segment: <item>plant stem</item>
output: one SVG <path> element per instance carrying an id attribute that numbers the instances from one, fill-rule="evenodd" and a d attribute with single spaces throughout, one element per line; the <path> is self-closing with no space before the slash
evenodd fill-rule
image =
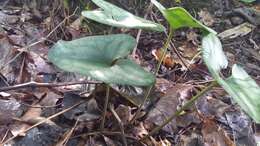
<path id="1" fill-rule="evenodd" d="M 158 64 L 157 65 L 156 70 L 154 74 L 155 74 L 155 76 L 158 74 L 160 67 L 166 55 L 167 51 L 167 49 L 170 43 L 173 36 L 173 30 L 170 26 L 170 29 L 169 34 L 165 43 L 162 49 L 163 51 L 163 52 L 162 56 L 158 56 L 161 57 Z M 146 93 L 143 101 L 140 106 L 139 106 L 137 111 L 131 120 L 130 123 L 131 125 L 134 122 L 140 113 L 143 106 L 150 95 L 152 89 L 154 85 L 153 85 L 149 86 L 149 87 Z"/>
<path id="2" fill-rule="evenodd" d="M 104 128 L 105 121 L 107 110 L 109 98 L 110 89 L 109 85 L 106 85 L 106 93 L 105 98 L 104 109 L 103 113 L 102 118 L 100 129 L 102 132 Z"/>
<path id="3" fill-rule="evenodd" d="M 160 125 L 155 128 L 147 135 L 140 140 L 141 141 L 142 141 L 156 133 L 160 130 L 166 125 L 170 122 L 177 116 L 179 116 L 182 112 L 193 104 L 197 99 L 203 95 L 208 91 L 212 89 L 212 88 L 218 84 L 216 83 L 218 82 L 214 81 L 209 84 L 211 85 L 209 85 L 201 91 L 196 95 L 194 96 L 186 103 L 178 110 L 167 119 Z"/>
<path id="4" fill-rule="evenodd" d="M 114 109 L 114 106 L 112 105 L 110 105 L 109 109 L 110 107 L 110 110 L 116 119 L 119 125 L 120 131 L 121 131 L 121 135 L 123 143 L 123 146 L 127 146 L 127 141 L 125 135 L 124 129 L 124 125 L 121 120 L 120 118 Z"/>

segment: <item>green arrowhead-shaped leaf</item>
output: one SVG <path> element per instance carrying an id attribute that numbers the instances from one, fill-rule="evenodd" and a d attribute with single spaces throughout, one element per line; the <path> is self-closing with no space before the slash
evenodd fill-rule
<path id="1" fill-rule="evenodd" d="M 143 29 L 147 29 L 156 31 L 160 31 L 160 32 L 164 31 L 165 28 L 161 25 L 136 16 L 112 4 L 103 0 L 91 0 L 102 9 L 102 10 L 87 11 L 83 11 L 81 14 L 89 19 L 108 25 L 117 27 L 132 28 Z"/>
<path id="2" fill-rule="evenodd" d="M 209 35 L 204 36 L 202 42 L 202 46 L 203 58 L 209 70 L 218 83 L 225 89 L 240 106 L 242 109 L 258 123 L 260 123 L 260 89 L 258 85 L 256 83 L 242 68 L 236 65 L 233 66 L 232 71 L 232 76 L 225 80 L 225 79 L 221 78 L 219 74 L 221 69 L 227 67 L 228 62 L 226 57 L 223 52 L 222 48 L 221 43 L 216 35 L 212 34 L 207 34 Z"/>
<path id="3" fill-rule="evenodd" d="M 254 80 L 246 73 L 244 69 L 237 65 L 234 65 L 232 69 L 232 76 L 225 80 L 220 80 L 219 83 L 233 98 L 238 104 L 248 115 L 253 118 L 255 122 L 260 123 L 260 88 Z"/>
<path id="4" fill-rule="evenodd" d="M 129 85 L 146 86 L 153 84 L 155 80 L 154 76 L 150 73 L 146 71 L 132 61 L 128 59 L 124 59 L 132 50 L 135 47 L 136 43 L 134 38 L 128 35 L 122 34 L 117 35 L 95 36 L 87 37 L 71 41 L 58 41 L 49 52 L 48 55 L 49 60 L 60 68 L 66 71 L 79 73 L 85 75 L 89 76 L 95 79 L 100 80 L 106 83 L 123 84 Z"/>
<path id="5" fill-rule="evenodd" d="M 184 27 L 190 27 L 199 28 L 203 30 L 204 30 L 204 32 L 216 34 L 216 32 L 212 29 L 204 25 L 189 14 L 185 9 L 181 7 L 177 7 L 169 8 L 167 9 L 163 7 L 160 3 L 155 0 L 151 0 L 151 1 L 160 11 L 173 29 L 178 29 Z"/>

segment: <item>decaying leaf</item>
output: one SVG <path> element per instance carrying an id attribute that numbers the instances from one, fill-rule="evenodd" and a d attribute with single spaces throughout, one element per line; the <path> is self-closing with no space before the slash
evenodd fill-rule
<path id="1" fill-rule="evenodd" d="M 167 90 L 165 95 L 160 98 L 153 109 L 149 112 L 147 117 L 146 122 L 150 123 L 154 123 L 155 125 L 159 125 L 163 123 L 163 121 L 169 117 L 171 115 L 176 112 L 177 108 L 177 107 L 180 103 L 181 100 L 186 100 L 191 97 L 188 97 L 190 94 L 186 92 L 190 92 L 190 90 L 184 90 L 188 88 L 190 89 L 190 85 L 178 84 L 173 87 Z M 174 119 L 167 125 L 162 129 L 166 131 L 168 132 L 171 133 L 176 129 L 176 119 Z"/>
<path id="2" fill-rule="evenodd" d="M 246 22 L 247 23 L 244 23 L 240 25 L 230 29 L 226 30 L 225 31 L 218 34 L 218 36 L 222 39 L 232 39 L 240 36 L 244 36 L 251 32 L 255 27 L 255 26 L 251 24 Z"/>
<path id="3" fill-rule="evenodd" d="M 218 117 L 218 118 L 222 117 L 224 112 L 230 107 L 228 104 L 222 102 L 221 100 L 217 99 L 214 98 L 209 96 L 207 96 L 199 98 L 197 102 L 196 103 L 197 108 L 200 114 L 206 117 Z"/>
<path id="4" fill-rule="evenodd" d="M 165 56 L 165 58 L 163 58 L 163 62 L 162 62 L 166 67 L 171 68 L 175 65 L 175 62 L 170 53 L 167 53 Z M 163 50 L 162 49 L 158 49 L 156 50 L 152 50 L 152 54 L 158 62 L 159 61 L 162 59 L 163 54 Z"/>
<path id="5" fill-rule="evenodd" d="M 206 10 L 200 10 L 200 12 L 198 14 L 200 18 L 200 21 L 204 23 L 202 24 L 205 24 L 207 26 L 212 26 L 214 22 L 214 20 L 211 14 Z"/>
<path id="6" fill-rule="evenodd" d="M 202 133 L 204 141 L 206 146 L 235 146 L 234 142 L 232 141 L 222 128 L 217 126 L 217 125 L 213 120 L 205 119 L 202 126 Z"/>

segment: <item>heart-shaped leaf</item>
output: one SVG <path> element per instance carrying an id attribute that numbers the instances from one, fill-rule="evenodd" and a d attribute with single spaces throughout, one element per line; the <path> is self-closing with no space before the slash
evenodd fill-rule
<path id="1" fill-rule="evenodd" d="M 256 123 L 260 123 L 260 88 L 254 80 L 246 73 L 244 69 L 237 65 L 232 66 L 232 76 L 225 80 L 220 80 L 219 83 L 233 98 L 238 104 L 249 116 L 253 118 Z"/>
<path id="2" fill-rule="evenodd" d="M 255 120 L 255 122 L 260 123 L 260 89 L 258 85 L 256 83 L 242 68 L 236 65 L 233 66 L 232 71 L 232 76 L 226 79 L 222 79 L 219 74 L 221 69 L 226 68 L 228 63 L 226 56 L 224 54 L 221 43 L 217 36 L 213 34 L 207 34 L 209 35 L 203 37 L 202 44 L 202 46 L 203 58 L 209 70 L 218 83 L 225 89 L 240 106 L 245 112 Z"/>
<path id="3" fill-rule="evenodd" d="M 66 71 L 79 73 L 85 75 L 89 76 L 95 79 L 100 80 L 106 83 L 123 84 L 129 85 L 146 86 L 153 84 L 155 80 L 154 76 L 150 73 L 146 71 L 132 61 L 124 58 L 132 51 L 136 44 L 136 43 L 134 38 L 128 35 L 122 34 L 117 35 L 95 36 L 87 37 L 71 41 L 58 41 L 48 53 L 49 60 L 62 69 Z"/>
<path id="4" fill-rule="evenodd" d="M 160 31 L 160 32 L 164 31 L 165 28 L 161 25 L 136 16 L 112 4 L 103 0 L 92 0 L 95 4 L 101 8 L 103 9 L 101 10 L 87 11 L 83 11 L 82 14 L 83 16 L 87 17 L 87 18 L 98 22 L 104 24 L 117 27 L 132 28 L 143 29 L 147 29 L 156 31 Z"/>
<path id="5" fill-rule="evenodd" d="M 204 25 L 189 14 L 185 9 L 181 7 L 177 7 L 169 8 L 167 9 L 163 7 L 160 3 L 155 0 L 151 0 L 151 1 L 160 11 L 173 29 L 178 29 L 184 27 L 190 27 L 199 28 L 203 30 L 204 32 L 216 34 L 216 32 L 210 28 Z"/>

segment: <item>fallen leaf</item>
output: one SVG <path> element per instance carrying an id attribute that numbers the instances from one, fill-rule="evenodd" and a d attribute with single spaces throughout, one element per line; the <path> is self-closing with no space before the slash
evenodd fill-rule
<path id="1" fill-rule="evenodd" d="M 182 146 L 204 146 L 204 144 L 202 136 L 193 132 L 191 135 L 180 135 L 180 140 L 179 145 Z"/>
<path id="2" fill-rule="evenodd" d="M 25 114 L 20 118 L 21 120 L 29 122 L 30 121 L 37 121 L 35 122 L 39 121 L 39 119 L 42 109 L 40 108 L 36 108 L 30 107 L 32 108 L 29 108 Z M 26 134 L 22 132 L 29 127 L 31 126 L 25 123 L 21 123 L 17 121 L 18 122 L 13 123 L 10 127 L 10 129 L 11 133 L 15 136 L 19 135 L 21 136 L 25 136 Z M 35 104 L 35 106 L 40 106 L 36 104 Z"/>
<path id="3" fill-rule="evenodd" d="M 224 31 L 218 34 L 218 36 L 222 39 L 231 39 L 235 38 L 239 36 L 243 36 L 246 35 L 252 31 L 255 27 L 255 26 L 251 24 L 246 22 L 247 23 L 244 23 L 235 27 Z"/>
<path id="4" fill-rule="evenodd" d="M 196 103 L 196 107 L 197 107 L 199 113 L 202 115 L 206 117 L 218 117 L 218 118 L 222 117 L 225 112 L 230 106 L 227 104 L 218 99 L 213 98 L 213 97 L 208 96 L 204 96 L 200 98 L 199 98 Z"/>
<path id="5" fill-rule="evenodd" d="M 230 128 L 230 133 L 232 133 L 234 140 L 236 145 L 239 145 L 244 146 L 242 145 L 255 146 L 256 144 L 256 142 L 253 135 L 254 135 L 254 133 L 252 127 L 252 120 L 243 112 L 241 112 L 241 109 L 237 107 L 235 109 L 234 107 L 226 111 L 222 121 L 223 122 Z"/>
<path id="6" fill-rule="evenodd" d="M 204 119 L 204 121 L 202 127 L 202 133 L 205 144 L 205 146 L 235 146 L 235 144 L 233 142 L 227 135 L 221 127 L 217 126 L 217 123 L 216 125 L 215 121 L 208 119 Z"/>
<path id="7" fill-rule="evenodd" d="M 195 56 L 196 55 L 198 54 L 198 46 L 193 44 L 194 43 L 192 43 L 188 41 L 186 42 L 181 46 L 177 48 L 181 51 L 181 55 L 186 59 L 184 60 L 190 64 L 192 64 L 191 59 L 193 59 Z"/>
<path id="8" fill-rule="evenodd" d="M 188 42 L 192 42 L 193 45 L 197 46 L 199 43 L 199 39 L 198 41 L 199 35 L 194 31 L 190 31 L 186 34 L 187 40 Z"/>
<path id="9" fill-rule="evenodd" d="M 174 83 L 172 81 L 162 78 L 156 78 L 156 82 L 155 86 L 156 90 L 160 91 L 158 92 L 166 93 L 166 91 L 174 86 Z"/>
<path id="10" fill-rule="evenodd" d="M 163 66 L 164 65 L 168 68 L 172 68 L 175 64 L 174 60 L 168 52 L 165 56 L 165 59 L 164 57 L 162 64 L 163 62 Z M 163 55 L 163 50 L 161 49 L 157 49 L 156 51 L 156 49 L 152 51 L 152 54 L 158 62 L 159 61 L 162 59 Z"/>
<path id="11" fill-rule="evenodd" d="M 129 122 L 132 118 L 133 116 L 131 112 L 132 112 L 132 110 L 130 106 L 126 106 L 121 104 L 115 109 L 117 110 L 115 110 L 119 117 L 121 121 L 124 125 L 129 123 Z"/>
<path id="12" fill-rule="evenodd" d="M 181 84 L 176 84 L 175 86 L 167 90 L 165 95 L 161 97 L 157 103 L 156 103 L 154 108 L 149 112 L 146 121 L 145 119 L 146 123 L 153 123 L 156 125 L 160 125 L 170 116 L 176 112 L 177 108 L 177 106 L 181 104 L 180 101 L 183 100 L 191 98 L 187 96 L 191 95 L 187 92 L 190 92 L 190 88 L 191 89 L 189 85 Z M 176 119 L 174 119 L 162 129 L 170 133 L 175 132 L 173 131 L 177 128 L 176 125 Z"/>
<path id="13" fill-rule="evenodd" d="M 65 118 L 70 119 L 68 120 L 73 120 L 86 121 L 84 122 L 95 120 L 99 118 L 100 116 L 99 110 L 96 102 L 95 99 L 91 99 L 86 103 L 81 104 L 75 108 L 63 114 Z M 68 108 L 85 99 L 80 97 L 79 95 L 72 93 L 65 93 L 63 101 L 63 109 L 64 109 Z"/>
<path id="14" fill-rule="evenodd" d="M 207 26 L 212 26 L 214 24 L 214 20 L 212 15 L 206 10 L 204 9 L 205 10 L 200 10 L 200 12 L 198 14 L 200 18 L 200 21 L 204 22 L 202 23 L 205 24 Z"/>

